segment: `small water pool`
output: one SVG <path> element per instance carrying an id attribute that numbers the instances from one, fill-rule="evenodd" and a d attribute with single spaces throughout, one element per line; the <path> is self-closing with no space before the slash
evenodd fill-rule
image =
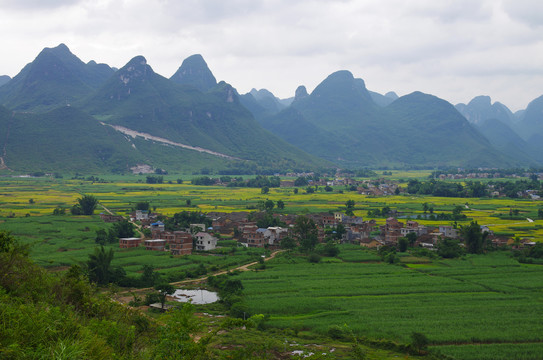
<path id="1" fill-rule="evenodd" d="M 172 296 L 176 301 L 183 302 L 190 302 L 193 304 L 208 304 L 213 303 L 219 300 L 218 294 L 207 290 L 200 289 L 196 290 L 192 290 L 178 289 Z"/>

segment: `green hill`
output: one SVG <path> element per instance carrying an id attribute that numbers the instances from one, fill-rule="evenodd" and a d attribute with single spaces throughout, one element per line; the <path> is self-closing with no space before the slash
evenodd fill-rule
<path id="1" fill-rule="evenodd" d="M 172 171 L 197 171 L 205 167 L 219 170 L 228 168 L 228 160 L 208 154 L 151 141 L 147 141 L 139 137 L 134 138 L 126 136 L 107 125 L 103 125 L 91 116 L 73 107 L 63 107 L 44 114 L 27 114 L 13 113 L 0 106 L 0 128 L 5 130 L 0 139 L 0 148 L 4 149 L 3 161 L 6 167 L 17 172 L 34 172 L 103 173 L 109 172 L 120 173 L 129 173 L 131 167 L 141 164 Z"/>
<path id="2" fill-rule="evenodd" d="M 60 106 L 65 106 L 72 103 L 89 94 L 111 76 L 114 72 L 109 66 L 92 61 L 86 64 L 72 54 L 66 45 L 62 44 L 54 48 L 45 48 L 36 58 L 33 62 L 25 66 L 17 76 L 0 88 L 0 104 L 10 109 L 18 111 L 45 112 Z"/>
<path id="3" fill-rule="evenodd" d="M 241 105 L 236 92 L 230 85 L 222 82 L 206 93 L 201 92 L 191 85 L 179 85 L 155 73 L 143 57 L 139 55 L 122 68 L 89 98 L 82 104 L 83 108 L 95 117 L 104 121 L 178 142 L 219 152 L 245 160 L 251 160 L 264 167 L 307 168 L 326 165 L 326 162 L 309 155 L 281 140 L 261 127 L 248 110 Z"/>
<path id="4" fill-rule="evenodd" d="M 505 166 L 514 164 L 514 160 L 494 148 L 490 142 L 468 123 L 464 117 L 449 103 L 436 97 L 418 92 L 399 98 L 386 107 L 376 105 L 361 79 L 356 79 L 347 71 L 339 71 L 329 76 L 309 95 L 295 100 L 289 108 L 262 122 L 266 128 L 307 152 L 347 166 L 422 166 L 426 167 L 443 166 Z"/>

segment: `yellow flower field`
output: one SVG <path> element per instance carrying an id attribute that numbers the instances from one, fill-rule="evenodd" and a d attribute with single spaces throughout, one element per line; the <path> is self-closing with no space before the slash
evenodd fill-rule
<path id="1" fill-rule="evenodd" d="M 321 186 L 315 193 L 307 194 L 304 188 L 299 188 L 298 194 L 294 194 L 294 188 L 273 188 L 266 194 L 262 194 L 260 188 L 233 188 L 218 186 L 195 186 L 187 183 L 179 184 L 148 184 L 137 182 L 94 183 L 79 180 L 19 179 L 2 178 L 0 182 L 0 217 L 15 216 L 37 216 L 51 214 L 58 205 L 69 210 L 82 194 L 91 194 L 97 197 L 102 205 L 115 212 L 126 216 L 138 202 L 147 201 L 158 212 L 169 216 L 181 211 L 221 212 L 254 211 L 259 202 L 270 200 L 276 202 L 281 199 L 285 205 L 284 213 L 304 213 L 344 211 L 346 200 L 355 200 L 354 214 L 367 219 L 369 210 L 387 207 L 396 212 L 401 220 L 416 219 L 419 223 L 433 226 L 451 222 L 425 219 L 422 203 L 426 203 L 432 208 L 434 214 L 450 214 L 455 207 L 460 206 L 468 219 L 477 221 L 480 225 L 488 225 L 493 231 L 543 241 L 543 220 L 537 218 L 537 210 L 543 206 L 542 202 L 518 199 L 498 198 L 494 199 L 460 198 L 403 195 L 380 197 L 366 196 L 338 187 L 332 192 L 325 192 Z M 393 177 L 406 177 L 411 173 L 393 172 Z M 518 215 L 513 218 L 508 217 L 511 211 L 518 211 Z M 376 221 L 380 224 L 384 223 L 385 219 L 377 217 Z M 417 177 L 425 176 L 420 172 L 414 172 Z M 103 211 L 99 206 L 97 212 Z"/>

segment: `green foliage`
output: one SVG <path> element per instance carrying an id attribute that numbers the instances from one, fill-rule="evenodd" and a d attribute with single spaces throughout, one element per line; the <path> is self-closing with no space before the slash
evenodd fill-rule
<path id="1" fill-rule="evenodd" d="M 81 214 L 86 215 L 93 215 L 94 211 L 95 210 L 98 203 L 98 199 L 95 196 L 91 195 L 85 195 L 82 197 L 77 199 L 78 203 L 78 204 L 81 210 Z"/>
<path id="2" fill-rule="evenodd" d="M 149 211 L 150 209 L 150 205 L 149 201 L 139 201 L 141 202 L 137 202 L 134 208 L 136 209 L 134 210 L 138 210 Z"/>
<path id="3" fill-rule="evenodd" d="M 480 254 L 484 251 L 486 244 L 486 240 L 489 232 L 482 232 L 480 227 L 476 221 L 472 221 L 469 225 L 460 225 L 460 234 L 464 241 L 468 253 L 476 254 Z"/>
<path id="4" fill-rule="evenodd" d="M 161 306 L 163 309 L 166 301 L 166 296 L 171 295 L 175 292 L 175 290 L 174 286 L 168 283 L 162 283 L 155 285 L 154 289 L 158 291 L 158 297 L 161 304 Z"/>
<path id="5" fill-rule="evenodd" d="M 420 352 L 427 349 L 429 342 L 428 338 L 423 334 L 419 332 L 412 332 L 411 335 L 411 344 L 416 351 Z"/>
<path id="6" fill-rule="evenodd" d="M 308 257 L 308 261 L 311 263 L 319 263 L 321 260 L 321 256 L 319 254 L 315 253 L 310 253 Z"/>
<path id="7" fill-rule="evenodd" d="M 294 226 L 292 230 L 294 239 L 296 240 L 302 250 L 302 251 L 309 252 L 315 249 L 318 240 L 318 236 L 317 229 L 316 225 L 313 220 L 304 216 L 298 216 L 295 221 Z"/>
<path id="8" fill-rule="evenodd" d="M 327 241 L 323 248 L 322 254 L 325 256 L 330 257 L 335 257 L 339 255 L 340 251 L 339 247 L 332 241 Z"/>
<path id="9" fill-rule="evenodd" d="M 438 255 L 444 258 L 454 258 L 464 255 L 464 250 L 460 245 L 458 240 L 447 238 L 438 241 Z"/>
<path id="10" fill-rule="evenodd" d="M 94 253 L 89 255 L 89 258 L 87 262 L 87 266 L 90 280 L 102 285 L 109 283 L 113 275 L 112 276 L 111 262 L 114 256 L 113 249 L 110 249 L 106 251 L 104 247 L 100 245 L 100 248 L 96 248 Z"/>
<path id="11" fill-rule="evenodd" d="M 405 237 L 400 237 L 398 240 L 398 250 L 401 252 L 405 252 L 407 249 L 409 244 L 409 240 Z"/>
<path id="12" fill-rule="evenodd" d="M 147 346 L 151 335 L 150 331 L 152 327 L 147 319 L 98 293 L 94 287 L 90 285 L 78 266 L 72 266 L 66 273 L 48 274 L 31 262 L 19 246 L 17 241 L 8 237 L 1 243 L 10 245 L 6 252 L 0 252 L 0 317 L 2 321 L 0 328 L 0 357 L 8 359 L 108 359 L 112 358 L 125 359 L 140 359 L 138 352 Z"/>

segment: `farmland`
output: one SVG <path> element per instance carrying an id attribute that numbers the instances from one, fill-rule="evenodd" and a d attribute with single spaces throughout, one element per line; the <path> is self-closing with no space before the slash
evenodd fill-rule
<path id="1" fill-rule="evenodd" d="M 270 315 L 269 326 L 325 334 L 334 326 L 346 327 L 358 335 L 370 338 L 385 338 L 408 344 L 411 332 L 422 332 L 428 337 L 433 350 L 462 359 L 539 359 L 543 349 L 543 329 L 540 320 L 543 316 L 543 273 L 538 265 L 522 265 L 500 252 L 487 255 L 470 255 L 461 260 L 441 260 L 423 264 L 388 265 L 372 260 L 372 252 L 346 246 L 342 250 L 344 261 L 312 264 L 297 256 L 281 256 L 270 262 L 264 272 L 244 273 L 238 276 L 243 282 L 248 303 L 252 312 Z"/>
<path id="2" fill-rule="evenodd" d="M 431 349 L 459 359 L 538 359 L 543 351 L 543 329 L 540 320 L 543 316 L 543 272 L 540 265 L 519 264 L 506 250 L 480 255 L 466 255 L 460 259 L 448 260 L 421 257 L 416 254 L 400 253 L 401 264 L 385 265 L 377 253 L 352 245 L 341 245 L 339 256 L 324 259 L 318 264 L 309 263 L 306 257 L 296 253 L 283 254 L 267 262 L 265 270 L 235 275 L 244 283 L 244 295 L 252 313 L 270 315 L 265 326 L 281 329 L 293 329 L 303 336 L 326 336 L 334 325 L 368 339 L 389 339 L 406 344 L 414 331 L 428 336 Z M 162 184 L 146 184 L 142 176 L 108 177 L 105 182 L 46 178 L 0 178 L 0 230 L 8 230 L 23 242 L 31 245 L 31 256 L 39 265 L 53 270 L 64 269 L 73 264 L 83 264 L 96 247 L 96 230 L 110 228 L 97 214 L 105 209 L 126 216 L 138 202 L 147 202 L 159 213 L 169 216 L 181 211 L 216 212 L 255 211 L 261 201 L 284 201 L 285 208 L 276 212 L 300 214 L 345 211 L 346 200 L 355 201 L 354 214 L 368 220 L 368 211 L 388 206 L 403 220 L 414 219 L 425 225 L 449 225 L 451 221 L 430 220 L 423 209 L 424 202 L 432 207 L 434 214 L 449 214 L 460 205 L 466 218 L 460 224 L 473 220 L 504 236 L 525 238 L 538 242 L 543 241 L 543 220 L 537 218 L 541 202 L 524 199 L 494 198 L 454 198 L 406 195 L 375 197 L 359 194 L 344 187 L 334 187 L 332 192 L 319 188 L 313 193 L 306 193 L 302 187 L 297 194 L 293 188 L 273 188 L 265 195 L 260 188 L 235 188 L 219 186 L 195 186 L 185 179 L 180 184 L 173 175 Z M 172 256 L 166 252 L 152 252 L 141 249 L 120 249 L 117 244 L 108 245 L 115 253 L 112 265 L 123 269 L 130 278 L 139 277 L 144 265 L 151 265 L 165 279 L 173 281 L 235 267 L 254 261 L 269 251 L 262 249 L 247 249 L 239 247 L 227 237 L 218 243 L 223 246 L 211 256 L 202 253 L 183 257 Z M 101 202 L 94 216 L 70 215 L 70 208 L 82 194 L 92 194 Z M 426 176 L 426 173 L 402 173 L 393 174 L 406 179 Z M 52 215 L 55 208 L 66 208 L 66 215 Z M 386 217 L 374 217 L 378 224 L 383 224 Z M 518 214 L 513 217 L 509 215 L 513 209 Z"/>

